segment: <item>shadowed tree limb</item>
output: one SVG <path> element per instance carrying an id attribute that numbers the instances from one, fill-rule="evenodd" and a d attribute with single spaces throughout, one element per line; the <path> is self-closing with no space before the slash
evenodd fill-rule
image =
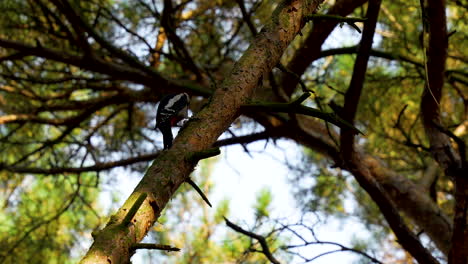
<path id="1" fill-rule="evenodd" d="M 174 17 L 172 16 L 176 13 L 172 5 L 172 0 L 164 0 L 164 6 L 163 11 L 161 17 L 161 25 L 164 29 L 164 32 L 168 39 L 172 43 L 177 54 L 190 71 L 192 71 L 196 76 L 197 80 L 201 81 L 203 78 L 199 69 L 192 58 L 185 44 L 181 38 L 177 34 L 175 28 Z"/>
<path id="2" fill-rule="evenodd" d="M 0 170 L 4 170 L 17 173 L 40 174 L 52 175 L 53 174 L 79 173 L 88 172 L 98 172 L 111 169 L 113 168 L 131 165 L 140 162 L 145 162 L 153 160 L 159 156 L 160 152 L 155 153 L 147 154 L 120 160 L 101 163 L 89 166 L 77 167 L 64 167 L 48 168 L 30 167 L 12 166 L 5 164 L 0 163 Z"/>
<path id="3" fill-rule="evenodd" d="M 317 109 L 301 105 L 296 105 L 298 104 L 294 101 L 290 103 L 254 103 L 246 104 L 242 106 L 242 110 L 247 112 L 250 111 L 280 112 L 286 113 L 297 114 L 301 114 L 319 118 L 323 120 L 333 124 L 339 127 L 345 127 L 349 129 L 355 133 L 364 134 L 348 122 L 340 117 L 334 112 L 328 113 L 323 112 Z"/>
<path id="4" fill-rule="evenodd" d="M 195 164 L 199 162 L 200 160 L 210 158 L 216 156 L 220 154 L 220 149 L 218 148 L 212 148 L 201 151 L 195 152 L 188 154 L 187 161 Z M 212 207 L 212 205 L 207 197 L 204 193 L 194 181 L 189 177 L 188 177 L 186 181 L 189 185 L 190 184 L 206 203 L 211 207 Z"/>
<path id="5" fill-rule="evenodd" d="M 279 264 L 281 263 L 275 258 L 270 250 L 265 238 L 265 237 L 246 230 L 235 224 L 231 222 L 225 217 L 224 218 L 226 225 L 235 231 L 252 238 L 258 241 L 260 244 L 262 248 L 262 252 L 268 260 L 270 260 L 272 263 Z"/>
<path id="6" fill-rule="evenodd" d="M 283 127 L 279 127 L 277 128 L 270 128 L 264 131 L 256 133 L 240 136 L 232 137 L 224 139 L 219 140 L 212 145 L 214 146 L 218 146 L 218 147 L 231 145 L 238 144 L 248 144 L 256 141 L 263 140 L 275 139 L 280 138 L 284 134 L 282 130 L 284 129 Z"/>
<path id="7" fill-rule="evenodd" d="M 346 23 L 355 29 L 361 34 L 361 30 L 356 26 L 355 22 L 364 22 L 368 19 L 367 18 L 347 17 L 340 16 L 336 15 L 324 14 L 313 14 L 306 17 L 305 20 L 308 21 L 329 20 L 333 20 L 342 23 Z"/>
<path id="8" fill-rule="evenodd" d="M 204 159 L 210 158 L 216 156 L 220 154 L 220 149 L 218 148 L 212 148 L 204 150 L 195 152 L 188 154 L 188 156 L 187 160 L 190 162 L 196 163 L 201 160 Z"/>
<path id="9" fill-rule="evenodd" d="M 248 13 L 244 4 L 244 0 L 236 0 L 237 4 L 238 4 L 242 14 L 244 20 L 247 24 L 247 25 L 253 36 L 255 36 L 259 33 L 258 32 L 256 28 L 251 19 L 249 12 Z"/>
<path id="10" fill-rule="evenodd" d="M 452 236 L 452 243 L 448 263 L 451 264 L 466 264 L 468 261 L 468 228 L 467 223 L 468 217 L 467 213 L 468 205 L 468 183 L 466 161 L 462 161 L 460 157 L 453 147 L 450 138 L 450 133 L 447 133 L 442 121 L 440 105 L 444 83 L 444 77 L 448 46 L 447 25 L 445 10 L 445 1 L 426 0 L 428 1 L 421 1 L 421 6 L 423 13 L 424 31 L 429 33 L 428 47 L 425 49 L 427 58 L 426 69 L 426 81 L 421 101 L 421 109 L 424 128 L 430 143 L 431 154 L 444 171 L 445 175 L 449 177 L 454 183 L 454 195 L 455 199 L 454 212 L 454 226 Z M 463 155 L 464 152 L 459 152 Z"/>
<path id="11" fill-rule="evenodd" d="M 207 197 L 197 184 L 190 178 L 189 178 L 185 181 L 194 188 L 196 192 L 200 195 L 204 202 L 205 201 L 211 208 L 212 206 L 212 205 Z"/>
<path id="12" fill-rule="evenodd" d="M 320 53 L 321 48 L 326 39 L 339 22 L 334 20 L 320 20 L 322 21 L 315 21 L 311 32 L 301 46 L 295 53 L 293 57 L 286 67 L 288 69 L 293 72 L 298 76 L 302 76 L 311 63 L 315 60 Z M 367 2 L 367 0 L 337 0 L 327 13 L 329 15 L 347 16 L 358 7 Z M 280 86 L 289 97 L 295 91 L 296 87 L 299 82 L 297 77 L 286 73 L 281 75 L 281 82 Z"/>
<path id="13" fill-rule="evenodd" d="M 139 243 L 132 246 L 132 250 L 147 249 L 152 249 L 166 251 L 180 251 L 181 249 L 179 248 L 167 245 L 158 244 L 146 243 Z"/>
<path id="14" fill-rule="evenodd" d="M 46 48 L 41 46 L 34 46 L 24 43 L 0 38 L 0 46 L 8 49 L 12 49 L 25 54 L 25 56 L 34 56 L 76 66 L 86 70 L 93 71 L 97 73 L 105 74 L 123 80 L 132 81 L 132 82 L 145 85 L 152 88 L 156 82 L 162 91 L 189 91 L 195 94 L 207 95 L 212 94 L 204 88 L 196 84 L 187 82 L 183 83 L 178 81 L 166 79 L 161 76 L 155 71 L 151 69 L 151 75 L 147 72 L 131 67 L 121 63 L 114 62 L 110 62 L 94 55 L 82 55 L 70 53 L 50 48 Z"/>
<path id="15" fill-rule="evenodd" d="M 11 165 L 0 163 L 0 170 L 5 170 L 11 172 L 17 173 L 40 174 L 48 175 L 72 173 L 95 172 L 99 172 L 119 167 L 123 167 L 142 162 L 147 162 L 153 160 L 159 156 L 160 152 L 145 154 L 120 160 L 116 161 L 102 162 L 94 165 L 79 167 L 56 167 L 52 168 L 34 167 L 11 166 Z M 212 145 L 218 147 L 238 144 L 246 144 L 261 140 L 265 140 L 279 138 L 283 132 L 283 128 L 276 129 L 272 128 L 265 131 L 242 136 L 240 136 L 219 140 Z"/>
<path id="16" fill-rule="evenodd" d="M 419 263 L 439 263 L 421 243 L 419 240 L 406 225 L 386 192 L 370 172 L 363 164 L 358 155 L 354 146 L 354 141 L 355 135 L 347 128 L 342 128 L 340 132 L 340 150 L 345 168 L 352 172 L 358 182 L 372 198 L 375 202 L 384 216 L 403 248 L 409 252 Z M 367 16 L 368 20 L 365 24 L 358 52 L 354 66 L 353 73 L 349 87 L 345 95 L 345 101 L 342 116 L 348 122 L 353 123 L 356 115 L 363 86 L 374 35 L 381 3 L 381 0 L 370 0 L 368 5 Z"/>
<path id="17" fill-rule="evenodd" d="M 110 62 L 108 62 L 100 58 L 92 56 L 81 56 L 77 54 L 67 53 L 61 50 L 57 50 L 40 46 L 34 46 L 24 43 L 22 43 L 5 39 L 0 39 L 0 46 L 9 49 L 13 49 L 28 55 L 29 56 L 34 56 L 43 58 L 72 65 L 100 73 L 115 76 L 120 76 L 124 79 L 134 81 L 137 83 L 150 83 L 150 77 L 144 73 L 140 71 L 124 65 Z"/>
<path id="18" fill-rule="evenodd" d="M 11 172 L 17 173 L 40 174 L 49 175 L 73 173 L 94 172 L 99 172 L 108 170 L 119 167 L 123 167 L 143 162 L 147 162 L 153 160 L 159 156 L 160 152 L 145 154 L 120 160 L 116 161 L 102 162 L 94 165 L 79 167 L 56 167 L 52 168 L 34 167 L 12 166 L 4 163 L 0 163 L 0 170 L 5 170 Z M 284 128 L 278 128 L 276 129 L 272 128 L 265 131 L 247 135 L 218 140 L 218 141 L 212 145 L 218 147 L 239 144 L 246 144 L 261 140 L 265 140 L 279 138 L 283 132 Z"/>
<path id="19" fill-rule="evenodd" d="M 137 212 L 144 201 L 147 197 L 147 195 L 146 193 L 139 194 L 141 195 L 137 197 L 132 206 L 131 206 L 123 220 L 122 219 L 121 225 L 125 227 L 129 224 L 131 223 L 131 221 Z"/>

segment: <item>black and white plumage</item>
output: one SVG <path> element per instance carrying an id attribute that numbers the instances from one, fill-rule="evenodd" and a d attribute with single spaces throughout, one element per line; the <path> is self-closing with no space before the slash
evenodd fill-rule
<path id="1" fill-rule="evenodd" d="M 156 127 L 160 130 L 163 135 L 164 149 L 169 149 L 172 145 L 173 137 L 171 127 L 175 126 L 177 123 L 188 116 L 188 108 L 190 99 L 187 93 L 182 93 L 178 94 L 171 94 L 166 96 L 162 98 L 159 104 L 156 117 Z"/>

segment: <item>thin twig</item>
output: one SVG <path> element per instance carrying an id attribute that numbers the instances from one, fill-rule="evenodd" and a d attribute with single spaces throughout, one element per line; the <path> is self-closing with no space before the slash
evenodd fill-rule
<path id="1" fill-rule="evenodd" d="M 139 243 L 132 246 L 133 251 L 134 250 L 145 249 L 151 249 L 169 251 L 179 251 L 182 249 L 168 245 L 157 244 L 149 243 Z"/>
<path id="2" fill-rule="evenodd" d="M 227 226 L 234 230 L 235 231 L 240 233 L 257 240 L 260 244 L 262 248 L 262 252 L 271 262 L 276 264 L 280 264 L 280 263 L 272 254 L 266 241 L 265 237 L 262 236 L 246 230 L 235 224 L 231 222 L 225 217 L 224 218 Z"/>
<path id="3" fill-rule="evenodd" d="M 211 208 L 212 206 L 212 205 L 205 194 L 203 192 L 194 181 L 190 178 L 189 178 L 185 181 L 190 184 L 201 197 Z"/>

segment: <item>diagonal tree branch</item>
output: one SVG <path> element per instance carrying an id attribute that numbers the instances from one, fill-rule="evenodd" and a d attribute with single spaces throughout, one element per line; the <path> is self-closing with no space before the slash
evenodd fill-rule
<path id="1" fill-rule="evenodd" d="M 84 38 L 84 32 L 88 33 L 91 37 L 95 39 L 101 46 L 107 50 L 113 55 L 121 59 L 125 62 L 130 66 L 141 70 L 150 76 L 157 73 L 150 67 L 145 65 L 136 58 L 125 52 L 121 49 L 113 45 L 113 44 L 106 40 L 91 27 L 79 14 L 69 2 L 68 0 L 51 0 L 57 7 L 67 18 L 77 33 L 80 38 Z M 85 52 L 87 49 L 90 53 L 89 47 L 85 47 Z M 85 45 L 88 42 L 84 41 Z"/>
<path id="2" fill-rule="evenodd" d="M 132 250 L 145 249 L 159 250 L 166 251 L 180 251 L 180 248 L 174 247 L 169 245 L 165 245 L 148 243 L 139 243 L 132 247 Z"/>
<path id="3" fill-rule="evenodd" d="M 259 242 L 262 248 L 262 252 L 268 260 L 269 260 L 273 263 L 277 264 L 281 264 L 280 263 L 273 255 L 271 251 L 265 238 L 265 237 L 246 230 L 228 220 L 225 216 L 224 218 L 226 225 L 235 231 L 247 236 L 253 238 Z"/>
<path id="4" fill-rule="evenodd" d="M 334 20 L 321 20 L 314 23 L 313 27 L 311 32 L 302 45 L 296 52 L 286 68 L 297 74 L 297 76 L 301 76 L 313 61 L 317 59 L 322 45 L 334 28 L 338 25 L 338 21 Z M 327 13 L 329 15 L 347 16 L 354 10 L 368 1 L 366 0 L 337 0 Z M 299 81 L 295 76 L 287 74 L 283 74 L 281 78 L 281 85 L 285 92 L 289 97 L 294 91 Z"/>
<path id="5" fill-rule="evenodd" d="M 200 71 L 191 56 L 185 44 L 182 40 L 177 34 L 175 29 L 175 25 L 173 15 L 175 13 L 172 4 L 172 0 L 164 0 L 164 8 L 161 17 L 161 24 L 164 29 L 164 33 L 174 46 L 175 50 L 177 54 L 188 67 L 196 76 L 199 81 L 203 79 Z"/>
<path id="6" fill-rule="evenodd" d="M 159 156 L 160 152 L 155 152 L 157 153 L 146 154 L 121 160 L 95 164 L 95 165 L 79 167 L 60 167 L 50 168 L 30 167 L 10 166 L 6 164 L 0 164 L 0 170 L 4 170 L 17 173 L 40 174 L 50 175 L 59 174 L 73 173 L 94 172 L 98 172 L 111 169 L 113 168 L 131 165 L 140 162 L 147 162 L 153 160 Z"/>
<path id="7" fill-rule="evenodd" d="M 334 15 L 328 15 L 330 14 L 325 15 L 319 14 L 313 14 L 309 16 L 305 19 L 312 21 L 327 20 L 333 20 L 337 21 L 341 23 L 346 23 L 352 27 L 361 34 L 361 31 L 354 22 L 365 22 L 367 18 L 350 17 L 346 17 Z"/>
<path id="8" fill-rule="evenodd" d="M 154 153 L 144 154 L 137 156 L 119 160 L 99 163 L 90 166 L 74 167 L 56 167 L 52 168 L 32 167 L 11 166 L 11 165 L 0 163 L 0 170 L 4 170 L 16 173 L 41 174 L 50 175 L 73 173 L 94 172 L 100 172 L 119 167 L 123 167 L 135 164 L 135 163 L 146 162 L 153 160 L 159 156 L 161 152 L 156 152 Z M 262 132 L 219 140 L 212 145 L 218 147 L 239 144 L 246 144 L 261 140 L 265 140 L 279 138 L 286 130 L 286 128 L 279 128 L 266 130 Z"/>
<path id="9" fill-rule="evenodd" d="M 334 112 L 329 113 L 323 112 L 317 109 L 301 105 L 297 105 L 293 102 L 291 103 L 253 103 L 247 104 L 242 106 L 242 110 L 247 111 L 258 111 L 275 112 L 279 112 L 295 114 L 301 114 L 316 117 L 333 124 L 339 127 L 351 129 L 355 133 L 362 133 L 356 128 L 345 120 L 341 118 Z"/>
<path id="10" fill-rule="evenodd" d="M 256 28 L 251 19 L 249 12 L 247 12 L 244 2 L 244 0 L 236 0 L 237 4 L 238 4 L 242 14 L 243 19 L 247 24 L 247 25 L 253 36 L 255 36 L 259 33 L 258 32 Z"/>
<path id="11" fill-rule="evenodd" d="M 297 0 L 281 2 L 272 15 L 271 21 L 260 32 L 247 50 L 234 66 L 230 74 L 215 92 L 209 104 L 198 113 L 193 120 L 187 123 L 176 138 L 172 147 L 160 155 L 153 163 L 130 197 L 113 217 L 104 229 L 96 236 L 93 244 L 80 263 L 127 263 L 132 253 L 130 249 L 143 238 L 154 223 L 160 217 L 161 212 L 179 187 L 187 179 L 194 168 L 195 164 L 187 161 L 188 153 L 197 152 L 208 149 L 239 115 L 240 107 L 248 101 L 264 74 L 268 74 L 279 61 L 285 49 L 301 29 L 303 17 L 314 12 L 322 1 Z M 147 193 L 148 197 L 144 202 L 134 217 L 133 224 L 127 228 L 121 228 L 120 224 L 132 202 L 140 193 Z"/>

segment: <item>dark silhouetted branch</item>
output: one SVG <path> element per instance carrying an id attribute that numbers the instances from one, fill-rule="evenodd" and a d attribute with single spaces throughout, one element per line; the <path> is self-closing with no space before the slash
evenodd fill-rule
<path id="1" fill-rule="evenodd" d="M 294 102 L 290 103 L 268 103 L 254 103 L 243 105 L 241 109 L 246 112 L 251 111 L 276 112 L 280 112 L 294 114 L 301 114 L 318 118 L 333 124 L 339 127 L 346 128 L 350 129 L 354 133 L 358 133 L 363 134 L 360 130 L 356 128 L 348 122 L 344 120 L 335 113 L 326 113 L 314 108 L 309 107 L 301 105 L 296 105 Z"/>
<path id="2" fill-rule="evenodd" d="M 220 149 L 218 148 L 210 148 L 212 149 L 207 149 L 202 151 L 194 152 L 188 155 L 188 161 L 195 163 L 203 159 L 211 158 L 220 154 Z"/>
<path id="3" fill-rule="evenodd" d="M 91 166 L 75 167 L 64 167 L 48 168 L 26 167 L 14 166 L 10 166 L 6 164 L 0 164 L 0 170 L 4 170 L 17 173 L 40 174 L 50 175 L 57 174 L 75 173 L 92 172 L 98 172 L 118 167 L 131 165 L 135 163 L 141 162 L 145 162 L 153 160 L 161 154 L 158 152 L 156 153 L 152 153 L 130 158 L 112 162 L 100 163 Z"/>
<path id="4" fill-rule="evenodd" d="M 361 34 L 361 30 L 356 26 L 355 22 L 364 22 L 368 19 L 366 18 L 346 17 L 336 15 L 324 14 L 311 14 L 313 15 L 306 16 L 305 19 L 308 23 L 308 21 L 325 20 L 332 20 L 336 21 L 340 23 L 346 23 L 355 29 Z"/>
<path id="5" fill-rule="evenodd" d="M 280 262 L 273 256 L 271 251 L 270 250 L 266 240 L 265 237 L 262 236 L 246 230 L 235 224 L 231 222 L 225 217 L 224 218 L 227 226 L 234 230 L 235 231 L 252 238 L 257 240 L 260 244 L 262 248 L 262 252 L 271 262 L 276 264 L 280 264 Z"/>
<path id="6" fill-rule="evenodd" d="M 429 38 L 427 42 L 427 47 L 423 46 L 425 58 L 425 77 L 426 81 L 420 104 L 424 128 L 431 147 L 430 150 L 433 157 L 444 171 L 445 175 L 451 179 L 454 183 L 454 196 L 455 200 L 454 211 L 454 225 L 451 242 L 451 247 L 448 257 L 448 264 L 464 264 L 468 263 L 468 227 L 467 223 L 468 217 L 468 194 L 466 190 L 468 189 L 468 180 L 467 173 L 468 169 L 466 160 L 462 160 L 460 155 L 465 156 L 465 146 L 464 142 L 459 146 L 464 148 L 462 152 L 457 153 L 451 142 L 450 137 L 457 143 L 461 143 L 448 129 L 444 128 L 440 104 L 443 92 L 447 56 L 449 47 L 448 40 L 446 10 L 445 1 L 428 0 L 424 1 L 420 0 L 423 24 L 423 33 L 428 33 Z M 423 34 L 423 38 L 422 45 L 425 43 Z"/>
<path id="7" fill-rule="evenodd" d="M 211 207 L 212 207 L 212 205 L 207 197 L 204 193 L 194 181 L 190 178 L 188 178 L 186 182 L 190 184 L 206 203 Z"/>
<path id="8" fill-rule="evenodd" d="M 271 138 L 274 139 L 281 137 L 281 133 L 274 131 L 276 129 L 268 129 L 268 130 L 261 132 L 250 134 L 248 135 L 232 137 L 224 139 L 219 140 L 212 145 L 218 147 L 231 145 L 238 144 L 246 144 L 254 142 L 260 140 L 266 140 Z"/>
<path id="9" fill-rule="evenodd" d="M 130 209 L 128 210 L 127 214 L 121 223 L 123 226 L 127 226 L 135 215 L 138 210 L 141 206 L 145 199 L 146 199 L 147 195 L 146 193 L 141 193 L 134 202 Z"/>
<path id="10" fill-rule="evenodd" d="M 352 172 L 358 182 L 374 200 L 395 234 L 402 247 L 406 250 L 420 263 L 439 263 L 421 243 L 419 240 L 407 226 L 399 214 L 389 196 L 379 183 L 370 172 L 363 164 L 358 155 L 354 146 L 354 141 L 355 135 L 347 128 L 342 128 L 340 134 L 340 151 L 346 168 Z M 366 16 L 369 20 L 365 24 L 354 67 L 353 73 L 349 87 L 345 95 L 345 99 L 344 108 L 341 116 L 352 125 L 355 119 L 364 83 L 369 58 L 381 3 L 381 0 L 370 0 Z"/>
<path id="11" fill-rule="evenodd" d="M 179 248 L 167 245 L 156 244 L 148 243 L 137 243 L 139 244 L 135 244 L 132 248 L 133 250 L 148 249 L 160 250 L 167 251 L 180 251 L 181 249 Z"/>

